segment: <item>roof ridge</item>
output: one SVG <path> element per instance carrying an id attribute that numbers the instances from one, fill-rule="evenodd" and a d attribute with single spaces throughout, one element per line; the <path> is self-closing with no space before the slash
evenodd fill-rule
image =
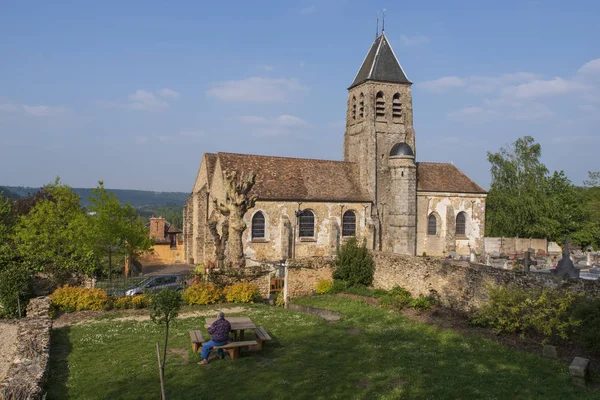
<path id="1" fill-rule="evenodd" d="M 267 155 L 249 154 L 239 153 L 223 152 L 219 152 L 216 154 L 221 155 L 221 154 L 228 155 L 252 157 L 272 158 L 276 159 L 295 160 L 314 161 L 332 163 L 337 163 L 357 165 L 357 162 L 352 162 L 340 160 L 334 160 L 320 159 L 310 158 L 294 157 L 272 156 Z"/>

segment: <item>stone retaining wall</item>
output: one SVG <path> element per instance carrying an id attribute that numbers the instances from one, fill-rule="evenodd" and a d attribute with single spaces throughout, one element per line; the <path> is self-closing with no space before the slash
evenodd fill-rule
<path id="1" fill-rule="evenodd" d="M 332 271 L 333 259 L 326 257 L 316 257 L 296 260 L 290 260 L 288 267 L 287 290 L 288 298 L 298 297 L 312 295 L 319 281 L 327 279 L 332 280 Z"/>
<path id="2" fill-rule="evenodd" d="M 505 270 L 479 264 L 471 264 L 449 260 L 431 259 L 420 257 L 414 257 L 382 252 L 373 252 L 375 264 L 374 287 L 388 290 L 397 285 L 409 290 L 413 296 L 424 295 L 431 295 L 435 297 L 445 306 L 461 312 L 470 313 L 477 309 L 489 299 L 488 284 L 499 285 L 513 284 L 524 289 L 544 287 L 569 290 L 575 293 L 585 293 L 587 297 L 600 297 L 600 281 L 594 281 L 581 279 L 557 280 L 553 275 L 540 273 L 527 273 L 520 271 Z"/>
<path id="3" fill-rule="evenodd" d="M 25 399 L 42 399 L 44 392 L 44 387 L 47 376 L 51 330 L 52 323 L 49 314 L 51 303 L 49 297 L 31 299 L 27 308 L 27 317 L 19 321 L 17 351 L 13 362 L 7 374 L 8 378 L 0 386 L 0 398 L 8 400 Z"/>

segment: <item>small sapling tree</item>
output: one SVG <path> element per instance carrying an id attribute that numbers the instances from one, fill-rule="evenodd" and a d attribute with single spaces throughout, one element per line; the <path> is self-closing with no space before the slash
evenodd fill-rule
<path id="1" fill-rule="evenodd" d="M 164 323 L 166 327 L 165 334 L 165 340 L 161 365 L 161 376 L 164 376 L 164 372 L 166 359 L 166 354 L 168 342 L 169 326 L 171 321 L 177 317 L 182 301 L 180 293 L 168 288 L 166 288 L 152 296 L 150 305 L 151 309 L 150 317 L 153 322 L 159 324 Z"/>

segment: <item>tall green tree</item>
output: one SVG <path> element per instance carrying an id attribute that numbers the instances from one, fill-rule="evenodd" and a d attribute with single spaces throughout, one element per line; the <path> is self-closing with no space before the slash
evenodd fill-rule
<path id="1" fill-rule="evenodd" d="M 98 256 L 107 261 L 107 274 L 112 277 L 114 259 L 121 259 L 126 256 L 132 260 L 151 248 L 152 243 L 149 237 L 149 231 L 129 203 L 123 206 L 114 193 L 106 190 L 103 182 L 99 181 L 98 187 L 92 190 L 93 196 L 89 197 L 92 224 L 91 228 L 94 247 Z"/>
<path id="2" fill-rule="evenodd" d="M 97 265 L 95 255 L 89 239 L 89 217 L 80 206 L 80 199 L 69 186 L 60 183 L 59 177 L 55 182 L 44 187 L 50 196 L 37 201 L 27 214 L 20 216 L 15 228 L 14 238 L 17 252 L 32 270 L 52 272 L 68 272 L 79 271 L 85 273 L 91 273 Z"/>
<path id="3" fill-rule="evenodd" d="M 488 160 L 491 164 L 492 181 L 486 202 L 486 235 L 491 236 L 547 238 L 551 240 L 559 240 L 568 234 L 572 234 L 580 230 L 586 218 L 586 214 L 580 194 L 562 172 L 555 172 L 551 175 L 546 167 L 540 160 L 542 152 L 540 144 L 536 143 L 532 137 L 526 136 L 516 140 L 512 145 L 502 148 L 496 153 L 488 153 Z"/>

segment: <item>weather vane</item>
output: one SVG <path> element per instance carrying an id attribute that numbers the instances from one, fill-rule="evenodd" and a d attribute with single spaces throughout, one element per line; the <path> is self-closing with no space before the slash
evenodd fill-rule
<path id="1" fill-rule="evenodd" d="M 385 14 L 386 10 L 384 7 L 382 10 L 382 34 L 384 33 L 385 27 Z"/>

